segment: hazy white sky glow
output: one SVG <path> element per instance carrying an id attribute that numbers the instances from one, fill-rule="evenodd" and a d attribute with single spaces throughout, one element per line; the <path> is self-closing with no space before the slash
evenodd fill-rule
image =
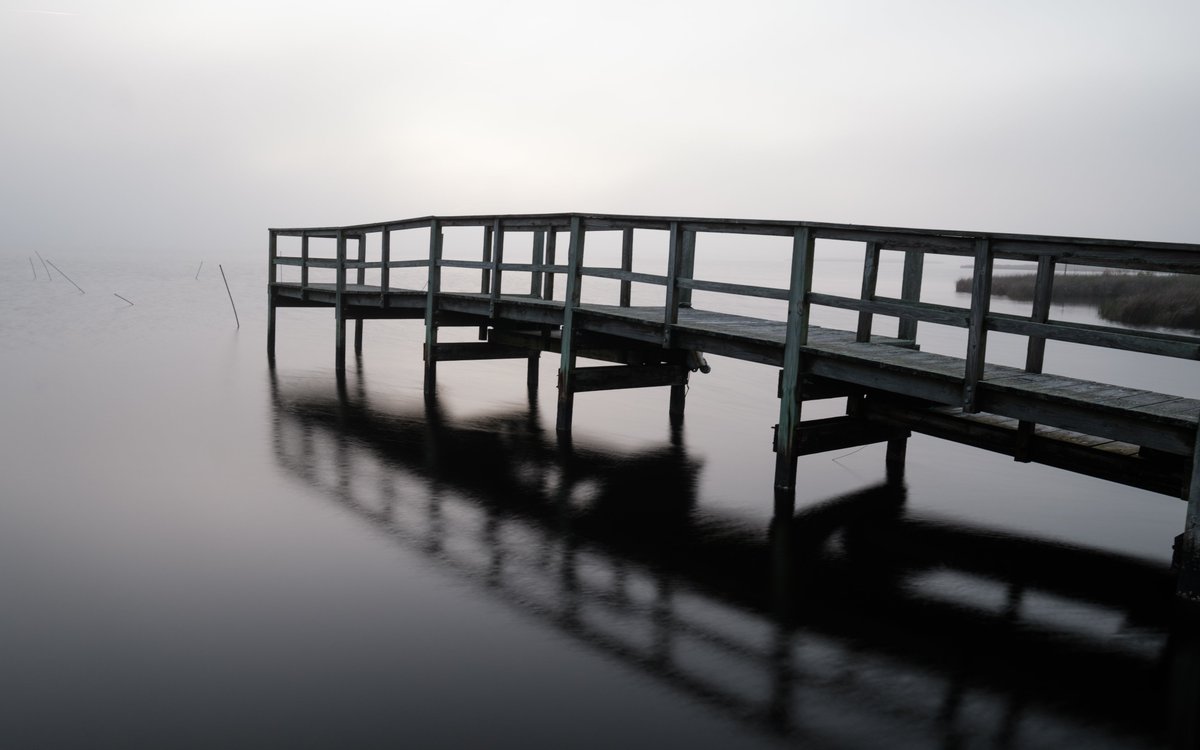
<path id="1" fill-rule="evenodd" d="M 354 223 L 428 214 L 576 211 L 757 217 L 1189 241 L 1200 241 L 1200 44 L 1200 2 L 1098 0 L 853 2 L 562 2 L 226 2 L 22 0 L 0 15 L 0 85 L 6 108 L 0 123 L 0 186 L 8 249 L 198 251 L 219 246 L 251 253 L 263 250 L 266 226 Z"/>

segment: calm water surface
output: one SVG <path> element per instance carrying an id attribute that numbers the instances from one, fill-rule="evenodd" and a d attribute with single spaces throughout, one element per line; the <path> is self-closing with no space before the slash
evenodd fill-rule
<path id="1" fill-rule="evenodd" d="M 571 445 L 554 434 L 554 361 L 543 357 L 541 393 L 530 403 L 521 362 L 443 363 L 436 403 L 422 399 L 419 322 L 372 322 L 364 358 L 339 382 L 332 369 L 333 325 L 328 311 L 281 311 L 276 368 L 264 358 L 264 262 L 250 251 L 224 263 L 243 324 L 237 329 L 213 258 L 194 279 L 197 261 L 51 256 L 88 294 L 14 255 L 0 258 L 0 598 L 0 739 L 5 747 L 1193 747 L 1200 667 L 1193 629 L 1171 625 L 1170 540 L 1183 529 L 1182 502 L 917 436 L 903 478 L 885 476 L 881 446 L 803 458 L 795 521 L 771 523 L 771 426 L 777 419 L 774 370 L 712 357 L 713 374 L 694 377 L 684 428 L 669 429 L 665 389 L 579 395 Z M 1125 354 L 1050 347 L 1049 369 L 1196 396 L 1195 374 L 1175 361 L 1151 366 Z M 958 259 L 928 267 L 925 299 L 954 304 Z M 854 292 L 860 266 L 834 261 L 816 282 L 825 290 Z M 929 327 L 920 342 L 932 351 L 961 352 L 961 333 Z M 994 360 L 1020 364 L 1023 343 L 995 338 Z M 734 282 L 764 272 L 749 261 L 709 273 Z M 806 417 L 838 413 L 833 405 L 814 405 Z"/>

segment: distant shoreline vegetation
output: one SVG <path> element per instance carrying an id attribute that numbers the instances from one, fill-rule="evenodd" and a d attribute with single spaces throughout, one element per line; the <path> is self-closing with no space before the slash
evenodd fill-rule
<path id="1" fill-rule="evenodd" d="M 1103 272 L 1105 273 L 1061 274 L 1055 276 L 1052 297 L 1055 304 L 1069 303 L 1095 305 L 1102 319 L 1129 325 L 1154 326 L 1200 330 L 1200 277 L 1181 275 L 1164 275 L 1146 272 L 1136 273 Z M 1036 274 L 995 275 L 992 282 L 993 295 L 1021 301 L 1033 300 Z M 960 278 L 956 283 L 956 292 L 971 292 L 972 278 Z"/>

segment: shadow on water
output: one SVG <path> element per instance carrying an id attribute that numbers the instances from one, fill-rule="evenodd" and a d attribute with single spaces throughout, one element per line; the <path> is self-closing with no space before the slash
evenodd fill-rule
<path id="1" fill-rule="evenodd" d="M 625 454 L 559 439 L 543 426 L 534 401 L 529 410 L 463 421 L 447 419 L 436 401 L 400 414 L 374 408 L 361 378 L 325 392 L 285 387 L 272 372 L 276 456 L 281 467 L 408 548 L 422 552 L 500 599 L 685 693 L 772 735 L 840 745 L 955 746 L 965 743 L 1004 747 L 1070 744 L 1194 747 L 1200 744 L 1200 626 L 1173 609 L 1170 571 L 1134 558 L 917 518 L 905 511 L 906 489 L 900 477 L 815 505 L 755 533 L 697 504 L 700 463 L 689 456 L 680 430 L 667 445 Z"/>

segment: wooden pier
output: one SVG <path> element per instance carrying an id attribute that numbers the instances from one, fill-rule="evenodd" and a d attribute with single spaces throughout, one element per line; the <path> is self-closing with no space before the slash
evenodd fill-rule
<path id="1" fill-rule="evenodd" d="M 1200 359 L 1200 337 L 1058 321 L 1050 317 L 1055 271 L 1063 265 L 1200 275 L 1200 245 L 928 230 L 804 222 L 579 214 L 423 217 L 355 226 L 269 230 L 268 355 L 273 358 L 278 307 L 330 307 L 335 312 L 336 368 L 345 369 L 347 322 L 354 321 L 354 350 L 361 355 L 364 319 L 424 319 L 425 392 L 435 393 L 438 362 L 519 357 L 529 360 L 528 385 L 537 388 L 538 358 L 543 351 L 559 355 L 557 430 L 569 433 L 577 392 L 667 385 L 671 420 L 682 420 L 690 373 L 707 368 L 702 354 L 725 356 L 778 368 L 780 413 L 775 431 L 777 512 L 793 512 L 797 456 L 886 441 L 889 469 L 902 470 L 907 436 L 914 431 L 1177 497 L 1188 502 L 1187 521 L 1174 546 L 1180 596 L 1200 600 L 1200 400 L 1043 373 L 1045 341 L 1054 340 L 1192 360 Z M 696 277 L 696 238 L 710 234 L 787 237 L 790 273 L 781 286 L 754 286 Z M 926 253 L 973 258 L 973 285 L 968 308 L 922 302 L 921 283 Z M 864 259 L 860 294 L 846 297 L 812 291 L 817 242 L 854 243 Z M 994 261 L 1025 261 L 1038 275 L 1029 316 L 990 311 Z M 693 308 L 693 291 L 786 302 L 786 319 L 774 320 Z M 960 358 L 921 351 L 915 340 L 919 322 L 966 328 L 968 342 Z M 1026 337 L 1027 355 L 1023 369 L 987 363 L 987 336 L 992 331 Z M 584 241 L 601 233 L 616 233 L 620 239 L 619 266 L 586 266 Z M 877 294 L 881 254 L 903 253 L 903 274 L 898 298 Z M 857 312 L 853 331 L 810 326 L 813 305 Z M 801 421 L 804 401 L 845 397 L 845 417 Z M 474 232 L 475 258 L 448 257 L 444 253 L 446 232 Z M 655 244 L 666 260 L 659 273 L 634 272 L 635 250 Z M 448 271 L 478 273 L 478 291 L 443 291 L 444 277 Z M 617 295 L 605 304 L 583 294 L 587 279 L 615 280 Z M 452 326 L 479 328 L 479 342 L 439 342 L 439 329 Z M 633 284 L 661 287 L 661 304 L 633 305 Z M 895 337 L 874 334 L 875 317 L 899 318 Z M 522 262 L 505 260 L 505 245 L 525 236 Z M 415 271 L 422 285 L 393 283 L 393 275 Z M 281 280 L 281 267 L 299 267 L 299 280 Z M 580 367 L 580 359 L 608 363 Z M 504 280 L 520 275 L 521 288 Z M 557 245 L 566 238 L 565 259 Z"/>

